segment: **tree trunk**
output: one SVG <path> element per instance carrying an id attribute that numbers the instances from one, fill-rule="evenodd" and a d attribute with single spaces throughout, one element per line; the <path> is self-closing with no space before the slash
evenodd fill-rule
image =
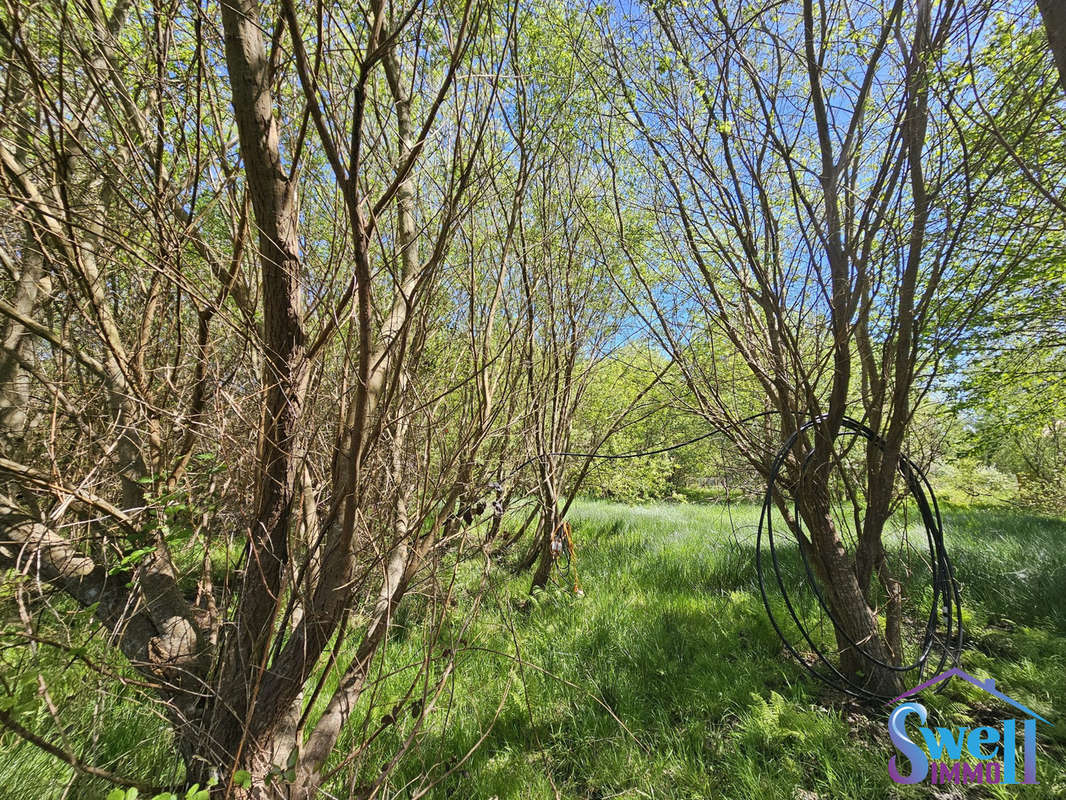
<path id="1" fill-rule="evenodd" d="M 550 514 L 546 517 L 544 529 L 540 537 L 537 551 L 537 566 L 532 579 L 531 590 L 538 588 L 545 588 L 549 579 L 554 562 L 551 550 L 551 543 L 556 525 L 554 521 L 554 514 Z"/>
<path id="2" fill-rule="evenodd" d="M 554 559 L 551 549 L 552 541 L 560 524 L 558 498 L 552 478 L 552 473 L 545 471 L 542 486 L 542 497 L 543 509 L 540 528 L 537 539 L 528 557 L 529 563 L 523 566 L 527 569 L 535 561 L 537 565 L 531 584 L 531 592 L 546 587 L 554 564 Z"/>
<path id="3" fill-rule="evenodd" d="M 24 369 L 22 362 L 29 360 L 31 341 L 24 326 L 13 320 L 9 320 L 0 337 L 0 441 L 7 437 L 11 444 L 22 436 L 29 421 L 29 407 L 31 383 L 30 374 Z M 39 294 L 48 294 L 47 283 L 43 269 L 43 256 L 33 241 L 32 232 L 28 231 L 24 241 L 25 257 L 23 271 L 19 277 L 12 305 L 15 311 L 23 317 L 31 317 L 38 302 Z"/>
<path id="4" fill-rule="evenodd" d="M 259 487 L 255 515 L 250 525 L 246 571 L 234 631 L 226 645 L 220 695 L 215 705 L 210 741 L 215 752 L 208 762 L 229 770 L 233 764 L 258 769 L 272 750 L 277 726 L 282 727 L 291 703 L 271 697 L 257 697 L 282 594 L 282 582 L 288 560 L 287 543 L 296 485 L 300 423 L 308 373 L 302 314 L 301 270 L 294 182 L 289 179 L 281 162 L 278 126 L 274 115 L 269 63 L 260 27 L 259 7 L 256 0 L 237 0 L 222 6 L 226 59 L 240 146 L 258 232 L 259 262 L 263 293 L 265 354 L 263 380 L 266 390 L 266 407 L 261 434 Z"/>
<path id="5" fill-rule="evenodd" d="M 881 630 L 878 616 L 867 600 L 867 588 L 860 583 L 854 557 L 848 554 L 835 528 L 829 509 L 828 491 L 824 487 L 807 485 L 801 492 L 800 512 L 824 572 L 823 593 L 829 607 L 840 625 L 835 629 L 840 671 L 855 684 L 872 693 L 893 697 L 902 690 L 898 672 L 882 665 L 899 663 Z M 859 645 L 861 652 L 852 643 Z"/>
<path id="6" fill-rule="evenodd" d="M 1047 33 L 1049 45 L 1054 57 L 1058 69 L 1061 88 L 1066 92 L 1066 0 L 1036 0 Z"/>

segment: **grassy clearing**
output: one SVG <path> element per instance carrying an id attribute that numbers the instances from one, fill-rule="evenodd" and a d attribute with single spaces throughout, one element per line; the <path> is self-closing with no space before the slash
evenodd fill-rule
<path id="1" fill-rule="evenodd" d="M 929 787 L 904 789 L 890 783 L 885 765 L 892 752 L 882 717 L 867 718 L 830 697 L 787 657 L 766 619 L 757 587 L 753 555 L 756 507 L 653 505 L 635 507 L 586 501 L 572 511 L 585 597 L 577 599 L 561 588 L 549 591 L 523 609 L 527 578 L 507 580 L 497 588 L 499 601 L 465 638 L 469 645 L 514 654 L 552 675 L 477 651 L 465 653 L 447 714 L 451 728 L 442 734 L 444 712 L 397 775 L 396 787 L 418 786 L 419 775 L 434 765 L 457 763 L 494 715 L 509 678 L 512 688 L 491 732 L 476 753 L 430 795 L 434 797 L 561 797 L 753 798 L 926 796 Z M 989 510 L 951 510 L 945 519 L 964 592 L 968 640 L 963 665 L 974 673 L 995 675 L 1001 689 L 1053 720 L 1066 699 L 1066 526 L 1062 522 Z M 1066 730 L 1042 730 L 1038 786 L 996 790 L 1002 796 L 1061 797 L 1066 790 Z M 967 702 L 985 702 L 965 685 L 956 685 L 931 705 L 964 725 L 971 716 Z M 365 766 L 368 775 L 376 767 L 372 755 Z M 608 705 L 628 731 L 599 702 Z"/>
<path id="2" fill-rule="evenodd" d="M 757 509 L 748 506 L 624 505 L 586 501 L 572 510 L 585 598 L 556 587 L 527 601 L 528 580 L 496 569 L 487 604 L 470 628 L 463 628 L 463 597 L 434 653 L 456 650 L 458 668 L 424 728 L 416 731 L 408 715 L 385 730 L 360 760 L 342 766 L 332 790 L 340 798 L 375 774 L 403 740 L 412 735 L 417 746 L 395 773 L 390 796 L 411 797 L 423 784 L 423 775 L 449 773 L 428 793 L 431 798 L 651 798 L 863 798 L 931 796 L 929 786 L 905 788 L 890 783 L 885 766 L 891 750 L 882 715 L 865 716 L 827 693 L 786 657 L 764 614 L 756 582 L 753 552 Z M 1055 722 L 1066 703 L 1066 522 L 984 509 L 952 509 L 945 515 L 949 544 L 963 588 L 968 638 L 962 665 L 974 674 L 995 676 L 999 688 Z M 78 742 L 90 730 L 97 731 L 85 757 L 125 773 L 160 776 L 172 769 L 158 723 L 138 709 L 134 695 L 110 698 L 112 723 L 103 733 L 88 712 L 68 735 Z M 416 597 L 383 658 L 366 724 L 372 730 L 408 688 L 415 664 L 426 652 Z M 55 761 L 5 737 L 0 768 L 0 797 L 59 798 L 65 771 Z M 1037 787 L 967 788 L 966 796 L 1053 798 L 1066 794 L 1066 724 L 1041 729 Z M 928 704 L 957 724 L 968 724 L 974 706 L 991 720 L 1005 713 L 957 681 L 947 694 Z M 68 797 L 102 797 L 99 783 L 83 782 Z"/>

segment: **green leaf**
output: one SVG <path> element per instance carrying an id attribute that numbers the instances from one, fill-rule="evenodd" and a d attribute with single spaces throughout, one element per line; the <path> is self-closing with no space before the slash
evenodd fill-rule
<path id="1" fill-rule="evenodd" d="M 135 565 L 141 561 L 145 556 L 154 551 L 154 547 L 143 547 L 135 550 L 123 557 L 114 569 L 121 569 L 126 567 Z"/>
<path id="2" fill-rule="evenodd" d="M 245 770 L 237 770 L 234 774 L 233 779 L 233 783 L 240 788 L 246 789 L 250 787 L 252 781 L 251 774 Z"/>

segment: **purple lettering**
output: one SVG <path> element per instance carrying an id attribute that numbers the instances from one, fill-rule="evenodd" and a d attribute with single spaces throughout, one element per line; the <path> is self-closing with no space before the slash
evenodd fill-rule
<path id="1" fill-rule="evenodd" d="M 960 776 L 960 766 L 957 762 L 949 768 L 947 764 L 939 764 L 940 776 L 939 783 L 945 783 L 950 782 L 958 785 Z"/>
<path id="2" fill-rule="evenodd" d="M 967 762 L 963 762 L 961 766 L 961 781 L 963 784 L 974 783 L 979 783 L 983 782 L 984 773 L 983 766 L 980 762 L 976 764 L 971 764 Z"/>
<path id="3" fill-rule="evenodd" d="M 1002 779 L 1002 763 L 997 761 L 998 762 L 991 762 L 986 764 L 987 774 L 986 772 L 985 782 L 989 784 L 999 784 Z"/>

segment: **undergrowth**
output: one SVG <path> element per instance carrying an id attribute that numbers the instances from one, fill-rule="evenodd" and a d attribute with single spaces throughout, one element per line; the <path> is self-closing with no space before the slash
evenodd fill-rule
<path id="1" fill-rule="evenodd" d="M 527 575 L 514 576 L 503 561 L 493 569 L 486 605 L 471 627 L 463 629 L 463 597 L 432 653 L 456 652 L 456 668 L 424 726 L 404 712 L 359 758 L 346 760 L 350 742 L 337 749 L 331 795 L 345 798 L 373 778 L 408 736 L 415 744 L 391 778 L 382 797 L 479 798 L 748 798 L 752 799 L 930 797 L 931 786 L 897 787 L 888 778 L 887 761 L 893 753 L 885 726 L 888 710 L 861 708 L 824 689 L 785 655 L 761 604 L 753 556 L 758 508 L 746 505 L 623 505 L 597 501 L 576 503 L 572 513 L 583 597 L 574 596 L 567 580 L 529 598 Z M 944 515 L 948 541 L 962 587 L 967 632 L 962 666 L 1057 724 L 1039 729 L 1038 786 L 966 787 L 965 796 L 1055 798 L 1066 795 L 1066 728 L 1057 718 L 1066 701 L 1066 522 L 997 509 L 949 508 Z M 37 657 L 51 689 L 79 711 L 64 736 L 77 743 L 86 762 L 164 783 L 177 773 L 163 724 L 138 701 L 135 689 L 108 688 L 94 698 L 86 671 L 43 648 Z M 73 778 L 68 768 L 30 745 L 0 736 L 0 797 L 46 800 L 63 796 L 91 800 L 107 794 L 102 782 Z M 406 691 L 426 650 L 417 596 L 401 614 L 373 685 L 365 723 L 371 730 Z M 929 704 L 943 726 L 1012 715 L 957 680 Z"/>

